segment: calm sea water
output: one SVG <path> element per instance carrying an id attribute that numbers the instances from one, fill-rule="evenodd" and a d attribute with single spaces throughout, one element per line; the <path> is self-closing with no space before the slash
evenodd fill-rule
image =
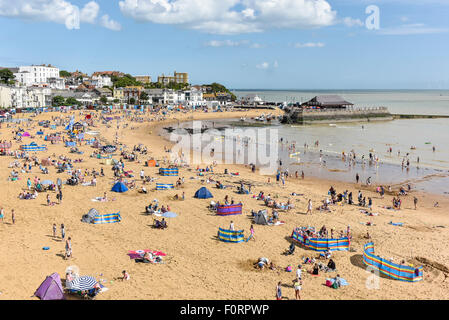
<path id="1" fill-rule="evenodd" d="M 314 91 L 310 90 L 300 91 L 293 91 L 257 90 L 253 91 L 245 90 L 234 90 L 233 93 L 239 98 L 244 97 L 249 94 L 256 94 L 265 101 L 272 102 L 285 102 L 289 103 L 296 102 L 305 102 L 318 95 L 335 94 L 339 95 L 359 107 L 373 107 L 386 106 L 393 114 L 414 114 L 449 115 L 449 90 L 422 90 L 418 91 L 406 90 L 393 90 L 389 91 L 367 90 L 326 90 Z"/>
<path id="2" fill-rule="evenodd" d="M 327 179 L 353 182 L 357 172 L 364 183 L 369 176 L 374 184 L 392 185 L 410 183 L 417 189 L 439 194 L 448 194 L 449 190 L 449 124 L 449 118 L 439 119 L 410 119 L 363 123 L 346 123 L 299 126 L 274 123 L 269 128 L 277 130 L 279 138 L 283 138 L 284 144 L 279 146 L 278 158 L 282 160 L 284 168 L 288 167 L 291 173 L 304 171 L 306 175 Z M 288 102 L 305 101 L 319 94 L 338 94 L 360 107 L 387 106 L 393 114 L 418 114 L 449 115 L 449 91 L 288 91 L 234 91 L 240 97 L 253 93 L 270 102 Z M 202 121 L 206 127 L 218 126 L 234 127 L 236 119 L 216 121 Z M 341 160 L 343 150 L 347 155 L 351 150 L 355 152 L 358 160 L 355 167 Z M 364 165 L 361 160 L 362 155 L 369 160 L 369 152 L 380 158 L 380 164 L 376 166 Z M 402 168 L 401 164 L 407 153 L 410 164 L 409 170 Z M 298 157 L 292 158 L 288 155 L 299 151 Z M 292 143 L 296 144 L 296 150 L 289 149 Z M 314 147 L 314 141 L 319 141 L 319 147 Z M 310 147 L 306 151 L 303 147 L 305 143 Z M 324 154 L 320 163 L 320 150 Z M 184 125 L 191 128 L 191 122 Z M 223 143 L 218 138 L 216 144 Z M 391 146 L 392 153 L 387 152 Z"/>

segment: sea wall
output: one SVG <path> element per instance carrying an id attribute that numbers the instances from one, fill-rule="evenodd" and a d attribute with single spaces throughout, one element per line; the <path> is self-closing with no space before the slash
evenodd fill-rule
<path id="1" fill-rule="evenodd" d="M 393 116 L 389 112 L 387 108 L 383 107 L 373 108 L 329 109 L 315 110 L 317 109 L 306 109 L 296 108 L 288 111 L 284 116 L 282 120 L 283 123 L 315 124 L 322 123 L 352 122 L 371 121 L 380 121 L 393 120 Z"/>

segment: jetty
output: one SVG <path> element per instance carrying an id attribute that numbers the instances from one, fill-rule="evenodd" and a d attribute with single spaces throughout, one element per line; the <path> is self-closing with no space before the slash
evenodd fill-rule
<path id="1" fill-rule="evenodd" d="M 297 124 L 315 124 L 326 123 L 376 121 L 389 121 L 394 119 L 393 115 L 388 110 L 386 107 L 376 107 L 356 108 L 352 103 L 345 100 L 341 97 L 337 95 L 325 95 L 323 96 L 318 96 L 304 103 L 299 106 L 285 109 L 286 113 L 281 121 L 282 123 Z"/>

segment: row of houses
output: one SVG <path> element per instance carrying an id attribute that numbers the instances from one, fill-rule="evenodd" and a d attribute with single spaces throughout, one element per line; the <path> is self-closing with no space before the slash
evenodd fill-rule
<path id="1" fill-rule="evenodd" d="M 129 104 L 152 105 L 183 105 L 187 107 L 202 107 L 207 106 L 211 107 L 226 106 L 231 105 L 231 96 L 227 93 L 203 93 L 203 89 L 191 86 L 189 90 L 158 89 L 147 89 L 137 86 L 121 88 L 98 88 L 91 90 L 82 91 L 53 89 L 45 87 L 20 87 L 0 85 L 0 108 L 36 108 L 52 106 L 54 97 L 61 96 L 66 99 L 70 97 L 74 98 L 84 105 L 93 105 L 100 104 L 101 100 L 109 104 Z"/>

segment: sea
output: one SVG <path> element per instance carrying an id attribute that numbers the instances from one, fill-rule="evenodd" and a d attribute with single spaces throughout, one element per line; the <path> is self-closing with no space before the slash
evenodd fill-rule
<path id="1" fill-rule="evenodd" d="M 227 119 L 202 122 L 201 126 L 211 128 L 222 128 L 220 132 L 214 131 L 216 150 L 223 150 L 223 155 L 216 151 L 213 157 L 225 157 L 226 151 L 235 153 L 235 149 L 230 151 L 217 145 L 226 143 L 223 128 L 239 128 L 243 129 L 268 128 L 276 131 L 279 140 L 277 157 L 282 169 L 288 168 L 290 173 L 302 172 L 306 175 L 329 180 L 354 182 L 357 172 L 364 184 L 368 178 L 373 185 L 396 186 L 410 184 L 414 189 L 436 194 L 449 196 L 449 118 L 435 118 L 433 119 L 401 119 L 389 121 L 363 122 L 311 125 L 284 125 L 277 121 L 259 127 L 259 123 L 252 119 Z M 449 115 L 449 90 L 417 90 L 318 90 L 314 91 L 276 90 L 233 90 L 238 98 L 254 93 L 267 102 L 284 103 L 304 102 L 318 95 L 336 94 L 353 103 L 357 107 L 387 107 L 392 114 L 441 115 Z M 270 146 L 267 141 L 246 141 L 240 140 L 234 142 L 250 149 L 249 144 L 253 143 L 267 150 Z M 356 165 L 351 165 L 342 159 L 343 151 L 347 155 L 350 151 L 356 154 Z M 371 155 L 379 159 L 378 163 L 369 161 Z M 181 127 L 192 127 L 192 122 L 182 124 Z M 401 165 L 409 160 L 409 167 Z"/>

